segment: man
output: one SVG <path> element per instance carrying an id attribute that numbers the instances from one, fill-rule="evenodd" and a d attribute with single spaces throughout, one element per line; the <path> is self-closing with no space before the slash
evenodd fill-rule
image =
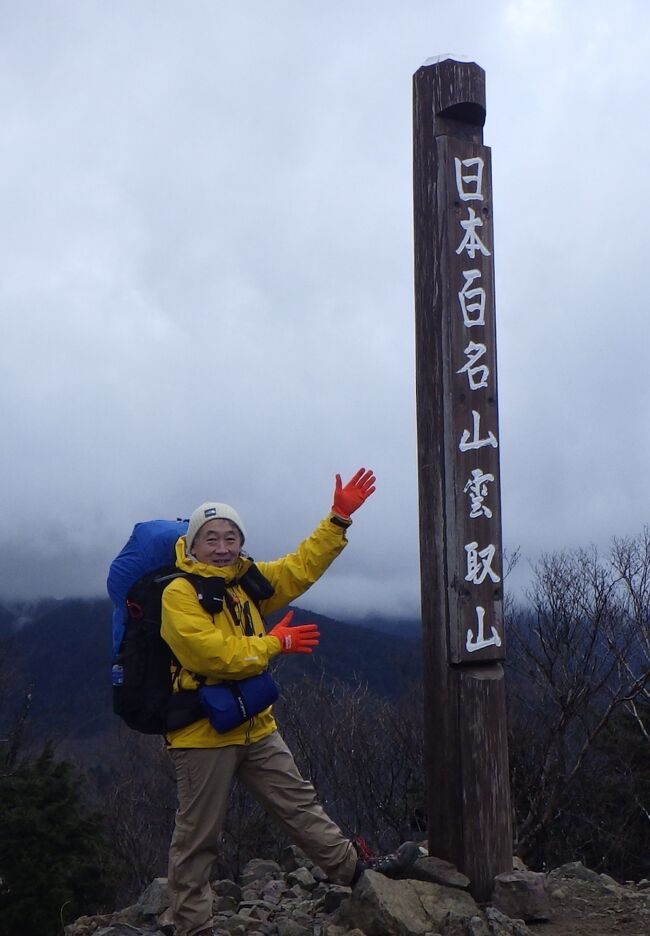
<path id="1" fill-rule="evenodd" d="M 193 512 L 186 535 L 176 543 L 176 565 L 183 571 L 224 580 L 226 598 L 219 613 L 211 614 L 200 605 L 195 587 L 185 578 L 175 579 L 163 592 L 161 633 L 182 667 L 176 683 L 176 691 L 232 680 L 240 680 L 263 673 L 272 659 L 280 653 L 311 653 L 320 639 L 316 624 L 291 626 L 291 611 L 267 634 L 263 616 L 281 608 L 300 596 L 321 576 L 347 544 L 346 531 L 352 522 L 351 516 L 374 491 L 375 475 L 362 467 L 345 486 L 337 474 L 332 511 L 291 554 L 270 562 L 253 563 L 243 551 L 245 528 L 237 512 L 229 505 L 209 501 Z M 233 778 L 244 784 L 294 842 L 337 883 L 353 885 L 364 870 L 371 869 L 395 877 L 406 872 L 419 854 L 415 843 L 407 843 L 393 855 L 361 859 L 355 848 L 319 805 L 313 785 L 301 776 L 291 754 L 278 731 L 270 706 L 227 733 L 219 734 L 205 717 L 166 736 L 177 775 L 179 806 L 170 850 L 169 881 L 177 936 L 207 936 L 211 934 L 212 898 L 209 882 Z M 239 581 L 253 568 L 260 571 L 263 599 L 254 602 Z"/>

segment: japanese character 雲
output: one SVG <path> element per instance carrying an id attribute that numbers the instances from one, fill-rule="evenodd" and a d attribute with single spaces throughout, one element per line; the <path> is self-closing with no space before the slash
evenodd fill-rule
<path id="1" fill-rule="evenodd" d="M 488 494 L 487 483 L 494 482 L 495 478 L 493 474 L 489 473 L 484 473 L 480 468 L 476 468 L 471 472 L 471 476 L 467 481 L 463 489 L 470 497 L 470 519 L 476 519 L 482 515 L 488 518 L 492 518 L 492 510 L 483 502 Z"/>

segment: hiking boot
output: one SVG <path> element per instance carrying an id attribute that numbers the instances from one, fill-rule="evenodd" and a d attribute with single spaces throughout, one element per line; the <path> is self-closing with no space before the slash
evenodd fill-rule
<path id="1" fill-rule="evenodd" d="M 384 856 L 361 857 L 358 859 L 351 885 L 355 885 L 364 871 L 371 870 L 390 878 L 397 878 L 404 877 L 411 868 L 420 854 L 419 846 L 414 842 L 405 842 L 395 852 Z"/>

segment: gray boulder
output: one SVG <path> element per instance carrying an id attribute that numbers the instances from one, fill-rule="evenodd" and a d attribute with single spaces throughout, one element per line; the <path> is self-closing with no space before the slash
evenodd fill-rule
<path id="1" fill-rule="evenodd" d="M 431 933 L 457 934 L 464 936 L 462 928 L 463 922 L 481 914 L 471 895 L 458 889 L 412 880 L 394 881 L 371 871 L 366 871 L 352 893 L 350 899 L 343 904 L 339 913 L 339 921 L 347 924 L 349 928 L 357 927 L 368 936 L 384 936 L 389 933 L 393 936 L 426 936 Z"/>
<path id="2" fill-rule="evenodd" d="M 492 898 L 493 905 L 508 917 L 516 919 L 521 919 L 527 922 L 544 922 L 550 920 L 550 908 L 545 874 L 526 870 L 506 872 L 496 876 Z"/>
<path id="3" fill-rule="evenodd" d="M 597 872 L 593 871 L 585 866 L 580 861 L 576 861 L 565 864 L 550 872 L 549 877 L 553 879 L 558 878 L 575 878 L 586 881 L 596 882 L 600 882 L 600 876 Z"/>
<path id="4" fill-rule="evenodd" d="M 170 899 L 167 878 L 154 878 L 139 898 L 136 905 L 137 909 L 144 917 L 153 916 L 158 916 L 164 912 L 170 905 Z"/>
<path id="5" fill-rule="evenodd" d="M 444 886 L 468 889 L 470 882 L 469 878 L 463 874 L 451 863 L 435 857 L 428 856 L 418 858 L 408 874 L 408 878 L 440 884 Z"/>
<path id="6" fill-rule="evenodd" d="M 531 936 L 531 931 L 522 920 L 513 920 L 494 907 L 486 908 L 485 915 L 489 926 L 490 936 Z"/>

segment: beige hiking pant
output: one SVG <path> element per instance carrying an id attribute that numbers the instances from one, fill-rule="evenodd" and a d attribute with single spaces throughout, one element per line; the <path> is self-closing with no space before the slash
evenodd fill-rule
<path id="1" fill-rule="evenodd" d="M 318 804 L 312 784 L 301 776 L 289 750 L 277 731 L 268 736 L 247 746 L 235 745 L 211 749 L 169 749 L 176 768 L 179 803 L 170 850 L 168 875 L 172 909 L 177 936 L 190 936 L 209 925 L 212 915 L 211 869 L 219 851 L 219 838 L 228 803 L 228 794 L 235 776 L 310 859 L 324 870 L 332 881 L 346 885 L 352 880 L 358 856 L 352 844 Z"/>

